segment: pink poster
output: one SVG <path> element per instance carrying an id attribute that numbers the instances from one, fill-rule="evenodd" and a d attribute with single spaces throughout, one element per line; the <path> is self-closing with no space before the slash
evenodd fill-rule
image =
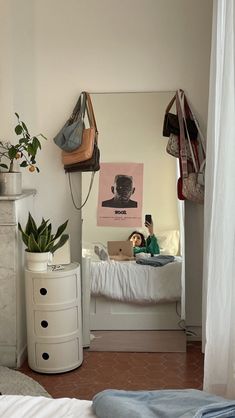
<path id="1" fill-rule="evenodd" d="M 100 168 L 99 181 L 98 213 L 97 226 L 139 227 L 142 226 L 142 207 L 143 185 L 143 164 L 139 163 L 102 163 Z"/>

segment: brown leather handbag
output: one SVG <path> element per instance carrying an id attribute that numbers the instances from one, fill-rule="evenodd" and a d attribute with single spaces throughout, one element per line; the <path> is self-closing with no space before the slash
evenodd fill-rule
<path id="1" fill-rule="evenodd" d="M 71 152 L 68 152 L 62 151 L 62 161 L 64 165 L 68 165 L 77 163 L 83 161 L 85 161 L 91 158 L 93 153 L 95 138 L 95 128 L 91 127 L 90 128 L 84 129 L 83 132 L 81 145 L 75 150 Z"/>

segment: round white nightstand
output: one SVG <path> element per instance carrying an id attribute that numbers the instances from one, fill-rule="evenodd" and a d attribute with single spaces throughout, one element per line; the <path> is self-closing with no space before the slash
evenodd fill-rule
<path id="1" fill-rule="evenodd" d="M 25 270 L 26 309 L 27 331 L 28 364 L 31 369 L 43 373 L 59 373 L 71 370 L 80 366 L 83 360 L 82 335 L 81 306 L 81 296 L 80 267 L 78 263 L 73 263 L 63 266 L 63 270 L 53 270 L 50 266 L 46 272 L 36 272 Z"/>

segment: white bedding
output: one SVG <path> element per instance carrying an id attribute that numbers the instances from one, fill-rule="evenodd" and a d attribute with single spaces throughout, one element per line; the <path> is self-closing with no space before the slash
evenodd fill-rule
<path id="1" fill-rule="evenodd" d="M 70 418 L 96 418 L 96 415 L 92 411 L 92 401 L 73 399 L 75 398 L 64 398 L 54 399 L 43 397 L 38 397 L 10 395 L 2 395 L 0 398 L 0 417 L 3 418 Z"/>
<path id="2" fill-rule="evenodd" d="M 109 261 L 91 262 L 91 294 L 94 296 L 103 296 L 120 301 L 140 303 L 159 303 L 169 301 L 170 302 L 180 300 L 181 296 L 181 257 L 175 257 L 175 261 L 161 267 L 154 267 L 146 265 L 140 265 L 133 261 Z"/>

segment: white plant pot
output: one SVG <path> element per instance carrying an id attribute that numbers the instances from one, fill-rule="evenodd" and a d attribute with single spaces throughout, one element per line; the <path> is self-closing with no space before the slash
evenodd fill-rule
<path id="1" fill-rule="evenodd" d="M 18 195 L 22 194 L 22 173 L 20 172 L 0 172 L 0 195 L 3 196 L 14 195 Z"/>
<path id="2" fill-rule="evenodd" d="M 26 268 L 31 271 L 39 271 L 37 272 L 45 271 L 47 270 L 50 253 L 51 252 L 44 252 L 40 253 L 32 252 L 25 251 L 25 254 Z"/>

